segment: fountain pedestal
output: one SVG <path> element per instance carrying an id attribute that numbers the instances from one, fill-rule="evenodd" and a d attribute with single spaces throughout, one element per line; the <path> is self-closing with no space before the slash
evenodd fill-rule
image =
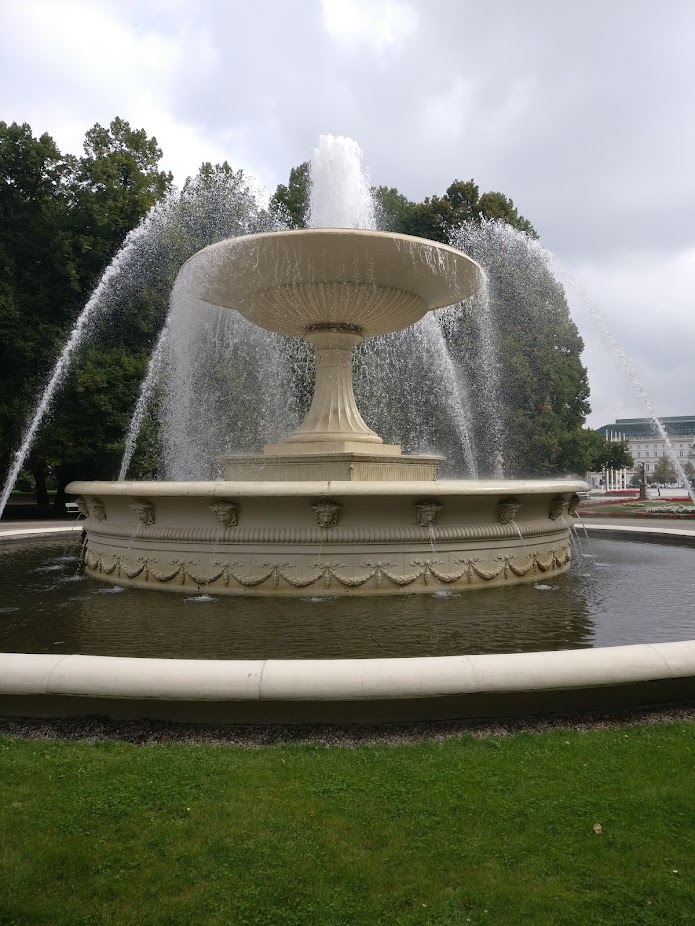
<path id="1" fill-rule="evenodd" d="M 315 347 L 316 374 L 313 399 L 306 417 L 300 428 L 280 443 L 265 445 L 263 456 L 229 456 L 222 458 L 226 479 L 248 481 L 428 481 L 436 479 L 438 466 L 445 458 L 435 455 L 403 455 L 400 445 L 385 444 L 380 436 L 368 427 L 362 418 L 355 400 L 352 376 L 352 351 L 363 339 L 363 334 L 357 328 L 331 324 L 324 326 L 314 326 L 303 337 Z"/>

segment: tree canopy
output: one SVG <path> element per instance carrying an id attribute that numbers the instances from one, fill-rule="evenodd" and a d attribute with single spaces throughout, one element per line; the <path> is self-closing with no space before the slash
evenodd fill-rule
<path id="1" fill-rule="evenodd" d="M 115 119 L 108 129 L 96 124 L 86 135 L 83 158 L 62 154 L 49 134 L 35 138 L 29 125 L 0 123 L 0 401 L 0 466 L 6 471 L 11 451 L 20 444 L 22 429 L 74 321 L 105 268 L 129 232 L 171 187 L 172 176 L 157 169 L 162 150 L 144 130 L 133 130 L 126 121 Z M 122 438 L 127 405 L 119 406 L 119 390 L 130 383 L 127 400 L 133 401 L 147 360 L 140 343 L 111 354 L 114 345 L 100 345 L 82 367 L 76 366 L 52 418 L 42 430 L 28 464 L 45 499 L 45 476 L 64 467 L 77 456 L 86 472 L 104 473 Z M 107 414 L 98 398 L 99 384 L 108 373 L 114 381 Z M 75 403 L 78 391 L 95 395 L 95 402 Z M 76 430 L 87 426 L 92 437 L 78 444 Z M 99 430 L 102 426 L 113 431 L 107 439 Z"/>

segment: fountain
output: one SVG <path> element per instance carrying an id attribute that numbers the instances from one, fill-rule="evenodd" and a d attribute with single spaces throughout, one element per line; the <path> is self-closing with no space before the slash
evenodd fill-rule
<path id="1" fill-rule="evenodd" d="M 428 593 L 439 587 L 468 589 L 530 581 L 566 571 L 570 562 L 569 521 L 583 481 L 436 480 L 440 456 L 403 454 L 400 445 L 386 444 L 362 419 L 353 394 L 351 352 L 363 339 L 398 331 L 418 321 L 429 311 L 469 298 L 482 284 L 480 266 L 455 248 L 408 236 L 353 229 L 310 229 L 252 235 L 219 242 L 198 252 L 183 266 L 177 284 L 210 304 L 237 310 L 253 323 L 275 333 L 302 337 L 316 348 L 315 394 L 304 422 L 281 442 L 266 445 L 262 456 L 225 456 L 225 480 L 197 482 L 75 482 L 67 490 L 79 497 L 88 538 L 86 572 L 105 581 L 191 593 L 193 589 L 223 594 L 306 595 Z"/>
<path id="2" fill-rule="evenodd" d="M 474 296 L 485 283 L 479 266 L 458 249 L 430 241 L 371 231 L 367 198 L 353 194 L 362 217 L 349 227 L 248 234 L 203 248 L 184 264 L 174 289 L 190 301 L 238 311 L 256 344 L 283 334 L 304 339 L 316 352 L 314 399 L 301 425 L 287 412 L 286 424 L 258 454 L 218 452 L 224 479 L 72 483 L 87 521 L 86 572 L 115 593 L 131 587 L 127 636 L 137 637 L 143 619 L 159 639 L 205 623 L 177 612 L 162 631 L 162 610 L 173 613 L 181 600 L 226 602 L 216 628 L 236 645 L 243 620 L 254 628 L 262 618 L 271 644 L 231 660 L 225 643 L 220 652 L 177 650 L 168 658 L 151 658 L 152 651 L 115 649 L 124 655 L 91 655 L 104 650 L 0 654 L 0 713 L 43 716 L 93 715 L 228 722 L 377 721 L 474 717 L 634 705 L 692 697 L 695 672 L 695 641 L 638 644 L 567 650 L 567 646 L 587 646 L 583 612 L 558 641 L 540 640 L 564 648 L 549 652 L 506 652 L 450 648 L 446 642 L 386 650 L 378 635 L 382 622 L 390 635 L 451 599 L 453 627 L 465 629 L 466 601 L 478 603 L 479 627 L 499 627 L 500 600 L 506 627 L 540 612 L 533 595 L 551 593 L 570 565 L 571 521 L 583 483 L 577 480 L 507 480 L 495 421 L 490 457 L 493 479 L 438 479 L 442 457 L 434 453 L 403 453 L 400 444 L 386 442 L 364 422 L 355 400 L 351 364 L 352 350 L 380 335 L 397 340 L 408 326 L 433 326 L 431 311 Z M 342 626 L 355 622 L 348 657 L 289 646 L 276 629 L 287 611 L 314 641 L 322 635 L 310 610 L 322 603 Z M 318 225 L 336 221 L 333 211 L 311 208 Z M 442 389 L 444 405 L 458 389 L 454 376 Z M 166 599 L 154 620 L 144 603 Z M 163 334 L 155 354 L 165 354 L 172 321 Z M 191 390 L 186 424 L 196 415 L 196 394 Z M 489 360 L 482 378 L 493 384 L 495 371 Z M 145 398 L 154 380 L 154 366 L 142 390 Z M 180 593 L 178 599 L 154 594 L 155 589 Z M 82 607 L 69 599 L 61 607 Z"/>

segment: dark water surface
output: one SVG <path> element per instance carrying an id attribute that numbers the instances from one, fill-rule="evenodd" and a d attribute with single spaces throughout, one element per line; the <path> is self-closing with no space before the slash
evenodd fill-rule
<path id="1" fill-rule="evenodd" d="M 192 658 L 358 658 L 486 653 L 563 649 L 695 639 L 695 549 L 607 540 L 582 541 L 584 550 L 575 549 L 575 561 L 569 574 L 545 582 L 469 592 L 371 598 L 354 597 L 286 599 L 196 596 L 188 597 L 168 592 L 125 589 L 79 576 L 78 547 L 53 539 L 0 545 L 0 651 Z"/>

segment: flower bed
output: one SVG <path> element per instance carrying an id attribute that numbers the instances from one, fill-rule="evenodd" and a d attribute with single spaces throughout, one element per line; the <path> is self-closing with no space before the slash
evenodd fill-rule
<path id="1" fill-rule="evenodd" d="M 614 499 L 602 501 L 589 505 L 582 505 L 579 509 L 579 516 L 583 518 L 600 517 L 640 518 L 649 519 L 659 518 L 670 519 L 688 519 L 695 518 L 695 508 L 689 500 L 664 498 L 659 500 L 639 501 L 632 499 Z"/>

